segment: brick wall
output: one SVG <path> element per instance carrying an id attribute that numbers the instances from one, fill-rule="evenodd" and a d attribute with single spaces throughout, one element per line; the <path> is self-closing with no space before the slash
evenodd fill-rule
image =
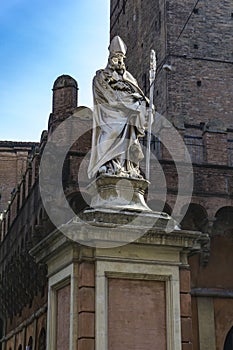
<path id="1" fill-rule="evenodd" d="M 233 78 L 232 64 L 233 60 L 232 49 L 233 42 L 232 37 L 233 24 L 232 15 L 232 4 L 230 0 L 220 3 L 216 1 L 209 0 L 199 3 L 196 9 L 192 14 L 194 2 L 190 0 L 169 1 L 161 0 L 154 1 L 148 0 L 140 1 L 130 0 L 126 1 L 111 0 L 111 38 L 115 35 L 120 35 L 128 46 L 127 63 L 129 70 L 138 80 L 140 86 L 148 93 L 148 81 L 149 55 L 151 48 L 156 50 L 158 61 L 157 77 L 155 93 L 155 99 L 157 110 L 171 120 L 177 116 L 193 123 L 207 122 L 215 117 L 221 120 L 228 126 L 233 127 L 232 117 L 233 109 L 231 101 Z M 161 69 L 164 63 L 172 64 L 172 73 L 166 73 Z"/>
<path id="2" fill-rule="evenodd" d="M 233 44 L 232 34 L 233 28 L 232 1 L 228 0 L 221 2 L 214 0 L 200 1 L 193 12 L 194 0 L 146 0 L 142 1 L 128 0 L 111 0 L 111 37 L 119 34 L 128 46 L 127 59 L 128 70 L 137 78 L 139 84 L 148 96 L 148 86 L 149 54 L 151 49 L 155 49 L 157 54 L 157 75 L 154 99 L 157 111 L 170 120 L 181 131 L 194 163 L 194 192 L 192 198 L 196 212 L 189 211 L 188 217 L 194 224 L 193 229 L 205 229 L 212 235 L 209 255 L 203 265 L 203 255 L 191 258 L 191 272 L 192 288 L 204 289 L 207 293 L 210 288 L 219 288 L 226 297 L 215 301 L 215 328 L 217 349 L 223 348 L 225 338 L 232 325 L 232 317 L 231 310 L 233 300 L 227 297 L 227 292 L 232 290 L 231 254 L 229 250 L 232 245 L 229 240 L 232 235 L 233 225 L 231 221 L 233 204 L 232 198 L 233 192 L 233 150 L 232 143 L 233 111 L 232 98 L 233 72 L 232 68 L 233 58 L 232 50 Z M 198 317 L 196 299 L 192 300 L 193 314 L 191 316 L 191 306 L 190 289 L 185 287 L 182 281 L 189 275 L 189 271 L 185 270 L 181 272 L 181 298 L 182 344 L 183 350 L 200 348 Z M 161 144 L 160 158 L 168 187 L 167 202 L 168 206 L 173 208 L 177 195 L 177 174 L 175 165 Z M 154 176 L 154 200 L 160 195 L 161 185 Z M 172 71 L 168 72 L 161 69 L 164 63 L 171 65 Z M 230 214 L 218 218 L 215 213 L 222 213 L 229 210 Z M 206 217 L 208 224 L 203 226 Z"/>
<path id="3" fill-rule="evenodd" d="M 180 269 L 180 292 L 181 314 L 181 324 L 182 346 L 182 350 L 191 350 L 193 349 L 192 344 L 193 341 L 192 336 L 192 323 L 191 302 L 191 298 L 190 293 L 191 289 L 190 282 L 190 271 L 187 269 Z"/>
<path id="4" fill-rule="evenodd" d="M 79 277 L 80 275 L 79 284 L 79 304 L 78 302 L 79 310 L 78 319 L 79 323 L 78 338 L 78 349 L 83 350 L 94 350 L 95 346 L 95 265 L 92 263 L 82 262 L 79 267 Z"/>
<path id="5" fill-rule="evenodd" d="M 31 315 L 37 313 L 41 303 L 46 303 L 47 297 L 46 290 L 46 271 L 45 266 L 36 264 L 29 253 L 31 248 L 46 235 L 52 231 L 54 227 L 44 209 L 40 195 L 38 176 L 42 153 L 47 142 L 55 128 L 72 114 L 74 123 L 81 134 L 83 130 L 87 130 L 86 134 L 77 140 L 74 129 L 64 130 L 60 142 L 68 142 L 74 135 L 73 145 L 67 156 L 67 165 L 65 159 L 64 170 L 64 188 L 68 202 L 70 194 L 74 195 L 80 192 L 77 184 L 79 165 L 86 152 L 89 150 L 91 138 L 90 132 L 92 113 L 90 109 L 77 107 L 77 84 L 74 79 L 68 76 L 61 76 L 56 81 L 54 85 L 53 113 L 50 117 L 49 126 L 49 132 L 43 130 L 40 143 L 31 143 L 0 142 L 0 184 L 9 184 L 10 192 L 15 186 L 16 190 L 10 197 L 11 201 L 1 223 L 0 232 L 0 284 L 5 286 L 0 290 L 1 312 L 7 316 L 6 334 L 18 333 L 17 326 L 23 322 L 27 322 Z M 84 317 L 83 325 L 85 329 L 86 306 L 85 301 L 89 290 L 86 285 L 80 292 L 83 297 L 84 301 L 80 308 L 80 318 Z M 85 345 L 90 342 L 82 337 L 79 342 Z M 37 146 L 33 153 L 27 158 L 32 146 Z M 2 153 L 7 159 L 7 168 L 2 160 Z"/>
<path id="6" fill-rule="evenodd" d="M 7 141 L 0 141 L 0 203 L 0 212 L 7 209 L 8 201 L 11 200 L 13 190 L 17 191 L 17 184 L 21 181 L 26 170 L 27 164 L 27 159 L 29 154 L 32 150 L 35 147 L 36 143 L 17 142 Z"/>
<path id="7" fill-rule="evenodd" d="M 161 281 L 153 281 L 122 279 L 118 278 L 114 279 L 108 278 L 108 348 L 111 350 L 119 349 L 119 338 L 121 344 L 120 349 L 136 350 L 143 349 L 148 350 L 152 348 L 163 350 L 167 349 L 166 324 L 166 300 L 165 283 Z"/>

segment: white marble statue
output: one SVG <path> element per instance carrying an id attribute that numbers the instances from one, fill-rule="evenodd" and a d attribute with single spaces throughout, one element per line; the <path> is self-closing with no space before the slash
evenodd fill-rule
<path id="1" fill-rule="evenodd" d="M 89 178 L 93 178 L 100 174 L 121 176 L 132 178 L 142 178 L 139 167 L 139 162 L 143 157 L 141 146 L 139 142 L 139 138 L 144 136 L 147 125 L 147 115 L 148 99 L 147 99 L 134 78 L 126 69 L 124 61 L 127 48 L 125 44 L 118 35 L 112 39 L 109 49 L 109 57 L 107 67 L 96 72 L 93 82 L 94 112 L 91 156 L 88 171 Z"/>

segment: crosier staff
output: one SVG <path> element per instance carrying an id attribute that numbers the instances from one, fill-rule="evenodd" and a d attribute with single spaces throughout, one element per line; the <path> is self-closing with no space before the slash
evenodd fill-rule
<path id="1" fill-rule="evenodd" d="M 150 101 L 149 102 L 148 121 L 147 141 L 146 161 L 146 178 L 149 182 L 150 174 L 150 156 L 151 148 L 150 150 L 151 140 L 151 126 L 152 122 L 153 106 L 154 83 L 155 79 L 156 69 L 156 58 L 155 51 L 151 49 L 150 58 L 150 69 L 149 73 L 150 89 L 150 93 L 149 97 Z"/>

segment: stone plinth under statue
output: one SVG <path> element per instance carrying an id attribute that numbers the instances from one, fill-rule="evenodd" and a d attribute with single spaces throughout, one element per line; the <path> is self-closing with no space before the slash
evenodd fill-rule
<path id="1" fill-rule="evenodd" d="M 31 252 L 38 262 L 46 263 L 48 267 L 48 326 L 47 349 L 55 350 L 65 341 L 66 349 L 73 350 L 98 350 L 135 349 L 135 343 L 145 350 L 154 348 L 162 350 L 181 350 L 181 345 L 183 340 L 181 330 L 183 319 L 191 316 L 189 309 L 190 294 L 188 254 L 200 251 L 202 245 L 208 241 L 208 236 L 198 232 L 181 231 L 167 232 L 159 225 L 167 223 L 167 219 L 158 221 L 155 227 L 148 228 L 149 212 L 139 213 L 140 222 L 137 226 L 134 221 L 128 223 L 136 213 L 105 210 L 98 211 L 89 209 L 80 215 L 80 220 L 74 220 L 66 225 L 66 235 L 57 229 L 40 242 Z M 125 241 L 125 237 L 135 237 L 135 232 L 143 233 L 145 230 L 145 234 L 129 244 Z M 116 246 L 108 249 L 104 248 L 108 235 Z M 89 243 L 89 246 L 80 244 L 80 239 Z M 57 332 L 62 327 L 64 333 Z M 70 335 L 64 339 L 64 334 Z"/>
<path id="2" fill-rule="evenodd" d="M 131 179 L 124 177 L 115 176 L 107 175 L 100 175 L 88 186 L 88 191 L 91 196 L 91 208 L 97 208 L 123 210 L 131 210 L 136 211 L 151 212 L 151 209 L 147 205 L 144 198 L 149 182 L 143 179 Z"/>

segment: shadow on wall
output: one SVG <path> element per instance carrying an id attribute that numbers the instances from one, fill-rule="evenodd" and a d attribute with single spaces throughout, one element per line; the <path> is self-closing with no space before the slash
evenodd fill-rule
<path id="1" fill-rule="evenodd" d="M 223 235 L 227 236 L 228 235 L 232 235 L 233 231 L 233 207 L 227 206 L 228 207 L 223 207 L 218 210 L 215 216 L 215 221 L 213 225 L 212 232 L 213 235 Z"/>
<path id="2" fill-rule="evenodd" d="M 224 344 L 224 349 L 222 350 L 232 350 L 233 348 L 233 326 L 228 333 Z"/>
<path id="3" fill-rule="evenodd" d="M 187 211 L 181 222 L 181 228 L 185 230 L 191 230 L 196 231 L 207 232 L 208 230 L 208 223 L 209 225 L 208 216 L 206 209 L 200 205 L 195 203 L 191 203 L 188 207 L 188 210 L 186 205 L 184 206 L 181 211 L 181 216 L 183 212 L 187 210 Z"/>
<path id="4" fill-rule="evenodd" d="M 154 211 L 163 212 L 168 213 L 166 214 L 171 215 L 172 211 L 171 207 L 166 203 L 164 204 L 162 201 L 158 200 L 151 200 L 147 202 L 148 207 Z"/>

